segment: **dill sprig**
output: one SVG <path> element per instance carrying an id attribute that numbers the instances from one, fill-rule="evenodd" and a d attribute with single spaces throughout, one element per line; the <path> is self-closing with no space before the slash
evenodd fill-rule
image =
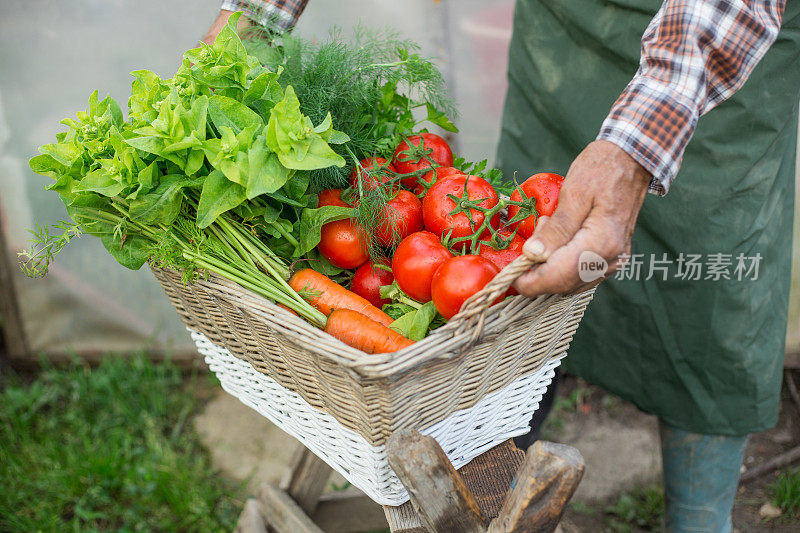
<path id="1" fill-rule="evenodd" d="M 427 120 L 455 131 L 451 121 L 456 115 L 454 100 L 448 94 L 444 78 L 431 59 L 421 56 L 419 44 L 402 39 L 393 30 L 374 31 L 359 25 L 350 41 L 344 38 L 340 29 L 333 29 L 326 40 L 312 42 L 293 35 L 278 36 L 265 30 L 252 32 L 245 41 L 249 52 L 270 69 L 284 68 L 279 80 L 280 85 L 293 87 L 301 103 L 301 111 L 317 124 L 330 112 L 333 118 L 334 128 L 350 136 L 347 146 L 357 159 L 379 156 L 389 157 L 402 136 L 419 130 L 419 124 Z M 344 186 L 351 166 L 340 168 L 333 167 L 311 171 L 311 187 L 316 190 Z M 427 115 L 418 120 L 412 111 L 426 107 Z M 345 146 L 334 146 L 341 156 L 347 158 Z"/>
<path id="2" fill-rule="evenodd" d="M 28 231 L 32 234 L 30 249 L 18 252 L 21 270 L 28 276 L 34 278 L 42 278 L 48 273 L 50 264 L 54 261 L 56 256 L 74 237 L 78 237 L 83 233 L 77 223 L 66 221 L 60 221 L 50 226 L 36 223 L 36 228 Z M 51 234 L 51 229 L 60 230 L 58 234 Z"/>

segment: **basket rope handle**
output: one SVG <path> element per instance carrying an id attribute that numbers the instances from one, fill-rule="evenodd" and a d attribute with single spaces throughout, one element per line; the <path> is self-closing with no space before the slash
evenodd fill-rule
<path id="1" fill-rule="evenodd" d="M 521 275 L 525 273 L 536 264 L 544 263 L 549 255 L 543 251 L 537 254 L 528 255 L 524 253 L 505 267 L 484 287 L 465 301 L 460 310 L 450 321 L 457 332 L 462 332 L 468 329 L 472 330 L 471 342 L 476 342 L 482 333 L 487 312 L 493 303 L 506 292 L 513 282 Z"/>

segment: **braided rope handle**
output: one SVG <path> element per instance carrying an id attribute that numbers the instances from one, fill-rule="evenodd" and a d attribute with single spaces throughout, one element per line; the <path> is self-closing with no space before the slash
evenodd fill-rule
<path id="1" fill-rule="evenodd" d="M 466 300 L 458 313 L 450 321 L 457 334 L 472 330 L 470 344 L 476 342 L 483 332 L 484 324 L 488 310 L 497 299 L 503 296 L 514 281 L 521 275 L 527 272 L 533 266 L 544 262 L 548 259 L 546 253 L 530 256 L 523 254 L 506 266 L 482 289 Z"/>

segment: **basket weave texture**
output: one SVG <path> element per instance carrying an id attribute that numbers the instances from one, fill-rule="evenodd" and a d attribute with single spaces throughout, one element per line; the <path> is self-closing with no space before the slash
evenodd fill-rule
<path id="1" fill-rule="evenodd" d="M 516 379 L 536 372 L 547 363 L 564 355 L 586 307 L 593 294 L 591 289 L 566 297 L 551 295 L 530 299 L 518 296 L 489 307 L 517 276 L 533 264 L 520 258 L 506 268 L 482 291 L 466 303 L 459 315 L 421 341 L 394 354 L 368 354 L 348 346 L 267 300 L 227 280 L 213 276 L 186 285 L 178 272 L 150 265 L 151 269 L 189 329 L 202 334 L 212 343 L 224 348 L 314 407 L 330 415 L 346 428 L 359 434 L 372 446 L 382 446 L 393 432 L 402 428 L 425 429 L 445 419 L 457 411 L 471 408 L 485 396 L 507 387 Z"/>
<path id="2" fill-rule="evenodd" d="M 372 446 L 359 434 L 343 426 L 329 414 L 311 406 L 299 395 L 284 388 L 271 378 L 255 370 L 248 362 L 234 356 L 226 349 L 213 344 L 202 334 L 191 332 L 192 337 L 210 369 L 218 378 L 224 390 L 255 410 L 295 438 L 378 504 L 397 506 L 408 500 L 406 489 L 389 466 L 385 446 Z M 460 468 L 479 455 L 510 438 L 528 431 L 531 418 L 549 384 L 560 361 L 554 358 L 533 374 L 515 379 L 510 385 L 479 400 L 472 408 L 461 410 L 421 431 L 437 440 L 455 468 Z"/>

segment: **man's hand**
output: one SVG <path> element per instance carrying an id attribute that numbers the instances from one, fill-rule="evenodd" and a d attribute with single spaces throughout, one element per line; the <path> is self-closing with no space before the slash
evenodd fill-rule
<path id="1" fill-rule="evenodd" d="M 610 265 L 605 277 L 610 276 L 618 266 L 618 255 L 630 252 L 630 245 L 635 223 L 650 182 L 650 174 L 625 151 L 609 141 L 594 141 L 587 146 L 571 164 L 560 193 L 558 206 L 552 217 L 541 217 L 533 235 L 525 244 L 524 253 L 531 257 L 544 255 L 548 260 L 519 277 L 513 285 L 522 294 L 530 297 L 542 294 L 565 294 L 596 285 L 600 280 L 589 283 L 583 282 L 578 275 L 579 257 L 583 251 L 592 251 L 604 258 Z"/>
<path id="2" fill-rule="evenodd" d="M 202 40 L 203 43 L 211 45 L 227 23 L 229 18 L 235 11 L 221 10 L 217 18 L 214 22 L 204 38 Z M 253 24 L 251 22 L 247 17 L 243 16 L 238 19 L 237 28 L 239 34 Z"/>

